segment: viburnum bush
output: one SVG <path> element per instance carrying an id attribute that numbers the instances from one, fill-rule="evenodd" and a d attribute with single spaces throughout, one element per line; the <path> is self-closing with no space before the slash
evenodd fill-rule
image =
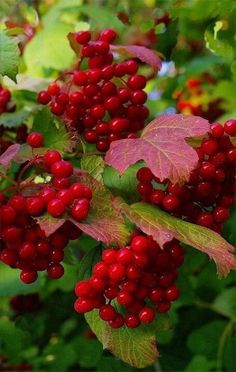
<path id="1" fill-rule="evenodd" d="M 158 355 L 155 340 L 155 330 L 165 328 L 166 314 L 182 295 L 176 280 L 182 276 L 178 269 L 184 264 L 185 250 L 196 248 L 214 260 L 219 276 L 224 277 L 236 267 L 234 247 L 221 236 L 223 225 L 229 218 L 235 195 L 236 149 L 236 118 L 227 119 L 220 123 L 202 109 L 200 104 L 196 107 L 183 99 L 185 93 L 179 93 L 177 107 L 181 112 L 188 107 L 193 115 L 181 114 L 163 114 L 154 118 L 149 114 L 147 86 L 160 69 L 162 62 L 157 52 L 140 45 L 116 45 L 119 34 L 111 28 L 97 32 L 88 30 L 69 33 L 68 40 L 77 57 L 74 66 L 61 72 L 54 80 L 46 81 L 31 99 L 31 111 L 23 113 L 17 128 L 13 128 L 6 114 L 16 115 L 18 109 L 11 100 L 11 90 L 0 85 L 0 114 L 4 119 L 0 129 L 1 139 L 0 174 L 2 181 L 0 196 L 0 261 L 14 270 L 19 270 L 20 280 L 27 285 L 42 280 L 50 287 L 50 280 L 62 278 L 67 263 L 71 260 L 78 269 L 74 300 L 74 311 L 84 315 L 92 331 L 108 350 L 134 367 L 144 367 L 154 362 Z M 38 311 L 43 305 L 37 295 L 22 296 L 12 297 L 10 304 L 16 314 Z M 189 79 L 187 85 L 190 92 L 199 97 L 202 93 L 204 80 Z M 94 246 L 85 253 L 80 250 L 80 239 L 90 239 Z M 2 74 L 15 78 L 7 70 Z M 128 182 L 122 184 L 124 177 L 128 177 Z M 111 181 L 114 171 L 117 176 Z"/>

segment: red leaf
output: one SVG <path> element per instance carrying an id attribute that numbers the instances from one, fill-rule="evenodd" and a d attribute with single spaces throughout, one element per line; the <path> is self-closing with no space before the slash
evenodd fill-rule
<path id="1" fill-rule="evenodd" d="M 111 48 L 114 52 L 118 52 L 120 54 L 124 54 L 125 56 L 138 58 L 138 59 L 154 68 L 155 70 L 159 71 L 162 63 L 160 58 L 158 54 L 155 50 L 150 49 L 143 46 L 133 45 L 111 45 Z"/>
<path id="2" fill-rule="evenodd" d="M 114 210 L 112 194 L 98 181 L 91 176 L 86 172 L 78 170 L 74 177 L 74 182 L 80 182 L 92 188 L 93 195 L 90 212 L 86 220 L 80 223 L 71 218 L 70 220 L 85 233 L 97 240 L 107 244 L 114 243 L 119 245 L 127 243 L 130 233 L 125 224 L 122 214 L 118 213 Z"/>
<path id="3" fill-rule="evenodd" d="M 201 117 L 187 115 L 176 114 L 172 115 L 163 115 L 158 118 L 153 120 L 143 131 L 141 137 L 136 139 L 125 139 L 112 142 L 110 149 L 106 154 L 105 161 L 107 164 L 112 166 L 122 174 L 131 165 L 140 160 L 144 160 L 155 176 L 162 181 L 167 178 L 174 183 L 188 180 L 191 171 L 197 165 L 198 159 L 196 151 L 186 143 L 185 139 L 189 137 L 197 136 L 205 134 L 209 129 L 209 122 Z"/>
<path id="4" fill-rule="evenodd" d="M 50 215 L 47 213 L 42 216 L 35 218 L 43 231 L 45 232 L 46 236 L 50 236 L 52 234 L 58 229 L 62 226 L 65 221 L 66 220 L 61 218 L 59 219 L 55 218 Z"/>
<path id="5" fill-rule="evenodd" d="M 4 166 L 8 166 L 14 158 L 19 151 L 21 146 L 19 145 L 21 144 L 14 144 L 10 146 L 9 146 L 7 150 L 0 156 L 0 164 L 2 164 Z"/>

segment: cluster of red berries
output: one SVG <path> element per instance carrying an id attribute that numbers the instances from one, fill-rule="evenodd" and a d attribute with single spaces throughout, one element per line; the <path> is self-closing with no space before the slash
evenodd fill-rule
<path id="1" fill-rule="evenodd" d="M 37 195 L 24 196 L 19 190 L 9 198 L 2 192 L 0 192 L 0 233 L 1 247 L 0 260 L 13 267 L 21 269 L 21 280 L 26 283 L 31 283 L 37 279 L 37 271 L 47 270 L 49 278 L 58 278 L 62 276 L 64 271 L 63 267 L 60 263 L 63 259 L 64 255 L 63 251 L 69 241 L 78 238 L 81 232 L 73 223 L 69 222 L 66 212 L 75 220 L 80 222 L 86 218 L 89 212 L 92 195 L 91 189 L 85 185 L 78 182 L 73 183 L 70 176 L 73 174 L 73 167 L 70 162 L 62 159 L 59 151 L 49 150 L 42 156 L 36 158 L 32 164 L 40 166 L 42 170 L 53 175 L 52 179 L 49 183 L 37 184 Z M 44 231 L 39 226 L 34 218 L 43 215 L 46 210 L 51 215 L 56 218 L 64 216 L 67 221 L 47 239 Z M 29 138 L 35 138 L 33 132 L 33 137 L 29 134 Z M 27 140 L 28 143 L 32 141 Z"/>
<path id="2" fill-rule="evenodd" d="M 84 313 L 89 312 L 94 309 L 99 309 L 99 315 L 102 320 L 107 321 L 112 328 L 119 328 L 125 325 L 130 328 L 135 328 L 142 324 L 146 324 L 150 323 L 154 320 L 156 313 L 165 313 L 171 308 L 171 302 L 176 300 L 179 296 L 179 290 L 174 283 L 178 275 L 176 269 L 183 263 L 184 255 L 183 251 L 178 241 L 174 240 L 165 244 L 163 250 L 151 237 L 140 235 L 134 235 L 131 240 L 130 246 L 123 247 L 118 250 L 111 248 L 105 249 L 102 254 L 102 260 L 94 265 L 90 279 L 81 281 L 76 284 L 75 293 L 78 298 L 75 303 L 75 310 L 79 313 Z"/>
<path id="3" fill-rule="evenodd" d="M 3 125 L 0 125 L 0 154 L 1 154 L 6 151 L 8 147 L 15 143 L 25 143 L 27 138 L 27 133 L 28 129 L 26 125 L 22 124 L 17 128 L 7 127 Z M 14 140 L 15 141 L 9 140 L 9 134 L 12 138 L 13 135 L 15 137 Z"/>
<path id="4" fill-rule="evenodd" d="M 10 298 L 10 306 L 13 311 L 18 315 L 18 314 L 29 313 L 34 313 L 40 310 L 42 306 L 42 303 L 37 293 L 32 293 L 34 294 L 18 295 Z"/>
<path id="5" fill-rule="evenodd" d="M 190 177 L 189 182 L 181 186 L 177 184 L 173 184 L 167 180 L 161 184 L 159 179 L 154 176 L 149 168 L 145 167 L 141 168 L 137 173 L 137 178 L 139 182 L 137 188 L 141 196 L 143 201 L 151 203 L 176 216 L 205 227 L 212 229 L 217 232 L 221 232 L 223 223 L 229 218 L 229 209 L 234 202 L 235 191 L 236 161 L 236 147 L 231 143 L 230 136 L 236 136 L 236 120 L 232 119 L 227 121 L 224 125 L 216 124 L 212 125 L 208 138 L 203 139 L 200 147 L 196 149 L 199 159 L 197 168 L 192 171 Z"/>
<path id="6" fill-rule="evenodd" d="M 70 240 L 76 239 L 80 236 L 81 232 L 75 225 L 67 221 L 49 237 L 46 237 L 45 233 L 31 216 L 25 212 L 22 207 L 25 202 L 23 196 L 19 195 L 15 195 L 5 204 L 0 207 L 0 217 L 1 221 L 0 240 L 1 244 L 0 253 L 0 260 L 7 265 L 21 270 L 20 278 L 24 283 L 28 284 L 36 281 L 38 276 L 37 272 L 46 270 L 50 279 L 59 279 L 64 273 L 64 269 L 61 263 L 64 257 L 64 249 Z"/>
<path id="7" fill-rule="evenodd" d="M 1 84 L 0 86 L 0 115 L 5 112 L 11 111 L 11 107 L 10 109 L 9 105 L 11 98 L 11 93 L 7 88 L 3 88 Z"/>
<path id="8" fill-rule="evenodd" d="M 111 29 L 104 29 L 95 41 L 91 41 L 91 31 L 82 31 L 75 34 L 75 40 L 81 47 L 81 60 L 87 59 L 88 68 L 82 71 L 80 67 L 70 73 L 70 80 L 65 84 L 61 86 L 55 82 L 51 83 L 46 91 L 39 92 L 38 97 L 38 102 L 45 105 L 50 104 L 51 112 L 58 116 L 62 116 L 69 128 L 73 128 L 79 133 L 83 134 L 84 140 L 89 143 L 95 144 L 98 151 L 104 152 L 108 150 L 111 142 L 123 138 L 128 138 L 144 127 L 145 121 L 149 114 L 147 107 L 143 105 L 147 99 L 147 95 L 143 90 L 146 84 L 146 78 L 142 75 L 137 74 L 139 66 L 136 60 L 132 59 L 117 63 L 113 62 L 113 55 L 110 48 L 111 44 L 117 36 L 116 32 Z"/>
<path id="9" fill-rule="evenodd" d="M 222 99 L 212 99 L 211 92 L 214 88 L 216 82 L 214 78 L 208 73 L 203 73 L 200 77 L 188 79 L 185 86 L 182 90 L 178 90 L 174 93 L 174 97 L 177 101 L 177 104 L 176 104 L 178 112 L 200 116 L 212 122 L 216 120 L 225 112 L 222 108 Z M 208 89 L 205 89 L 207 85 Z"/>

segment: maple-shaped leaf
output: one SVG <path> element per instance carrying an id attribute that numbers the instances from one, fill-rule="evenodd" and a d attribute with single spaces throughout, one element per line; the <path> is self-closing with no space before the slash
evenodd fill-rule
<path id="1" fill-rule="evenodd" d="M 125 223 L 123 216 L 114 210 L 113 201 L 113 196 L 105 186 L 90 175 L 86 171 L 77 170 L 75 176 L 73 176 L 73 182 L 80 182 L 88 186 L 92 189 L 93 197 L 91 203 L 91 207 L 88 216 L 84 222 L 78 222 L 71 218 L 69 219 L 85 233 L 98 241 L 108 244 L 114 243 L 119 245 L 126 244 L 129 238 L 130 232 Z"/>
<path id="2" fill-rule="evenodd" d="M 134 139 L 125 139 L 112 142 L 110 149 L 107 153 L 104 161 L 118 170 L 122 174 L 130 165 L 135 163 L 140 160 L 144 160 L 155 176 L 162 181 L 167 178 L 174 183 L 188 181 L 191 170 L 197 165 L 198 159 L 196 151 L 186 143 L 186 138 L 202 135 L 206 133 L 209 129 L 209 122 L 202 118 L 196 116 L 177 114 L 171 115 L 162 115 L 150 123 L 143 131 L 140 138 Z"/>
<path id="3" fill-rule="evenodd" d="M 21 144 L 14 144 L 10 146 L 9 146 L 5 152 L 0 156 L 0 164 L 5 167 L 7 167 L 15 157 L 19 151 L 21 146 L 19 145 Z"/>
<path id="4" fill-rule="evenodd" d="M 159 53 L 156 51 L 143 46 L 133 45 L 111 45 L 111 50 L 125 56 L 126 57 L 132 57 L 140 59 L 143 62 L 149 65 L 157 71 L 159 71 L 161 67 L 162 62 L 161 61 Z"/>
<path id="5" fill-rule="evenodd" d="M 162 247 L 164 243 L 175 238 L 186 244 L 191 246 L 207 254 L 216 263 L 219 276 L 223 277 L 228 275 L 231 270 L 236 268 L 235 248 L 215 232 L 207 228 L 187 222 L 172 216 L 158 208 L 145 203 L 136 203 L 130 206 L 119 200 L 116 200 L 116 207 L 123 211 L 129 219 L 133 222 L 145 233 L 152 236 Z"/>

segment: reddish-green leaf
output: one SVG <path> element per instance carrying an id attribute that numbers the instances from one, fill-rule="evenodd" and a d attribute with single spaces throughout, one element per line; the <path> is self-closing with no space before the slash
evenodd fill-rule
<path id="1" fill-rule="evenodd" d="M 167 330 L 169 326 L 167 317 L 160 314 L 152 325 L 142 326 L 135 329 L 130 329 L 126 327 L 123 327 L 119 329 L 112 329 L 107 323 L 100 319 L 98 314 L 98 310 L 94 310 L 85 316 L 85 317 L 91 328 L 103 345 L 103 347 L 111 352 L 117 357 L 136 368 L 143 368 L 154 363 L 159 355 L 156 345 L 156 332 L 158 340 L 158 331 L 163 330 Z"/>
<path id="2" fill-rule="evenodd" d="M 188 245 L 192 246 L 205 253 L 216 263 L 219 276 L 226 276 L 232 269 L 236 269 L 236 259 L 234 255 L 235 251 L 234 247 L 222 238 L 220 235 L 213 231 L 204 227 L 183 221 L 172 216 L 155 207 L 145 203 L 136 203 L 130 206 L 121 202 L 120 206 L 130 220 L 136 224 L 139 228 L 147 234 L 152 235 L 155 240 L 161 245 L 170 240 L 174 237 Z"/>
<path id="3" fill-rule="evenodd" d="M 91 176 L 86 172 L 78 170 L 76 175 L 74 177 L 74 182 L 81 182 L 92 188 L 93 195 L 90 212 L 86 220 L 80 223 L 72 219 L 70 220 L 85 233 L 97 240 L 108 244 L 113 243 L 118 245 L 127 243 L 130 233 L 125 224 L 122 214 L 118 213 L 114 210 L 113 199 L 112 195 L 105 186 Z"/>
<path id="4" fill-rule="evenodd" d="M 132 57 L 140 59 L 143 62 L 149 65 L 158 71 L 161 67 L 161 62 L 162 64 L 159 54 L 154 50 L 150 49 L 143 46 L 133 45 L 112 45 L 111 48 L 114 52 L 118 52 L 119 54 L 124 55 L 127 57 Z"/>
<path id="5" fill-rule="evenodd" d="M 21 144 L 14 144 L 9 147 L 8 148 L 0 157 L 0 164 L 4 166 L 5 167 L 7 167 L 15 157 L 19 151 L 21 146 L 19 145 Z"/>
<path id="6" fill-rule="evenodd" d="M 41 228 L 45 232 L 46 236 L 50 236 L 52 234 L 58 229 L 62 226 L 65 221 L 65 219 L 61 218 L 55 218 L 50 215 L 47 213 L 45 213 L 45 214 L 41 216 L 36 218 L 37 221 Z"/>
<path id="7" fill-rule="evenodd" d="M 185 139 L 191 137 L 202 135 L 206 133 L 209 129 L 209 125 L 208 121 L 199 117 L 188 115 L 174 114 L 172 115 L 163 115 L 158 118 L 153 120 L 143 131 L 141 137 L 136 139 L 125 139 L 112 142 L 110 150 L 107 152 L 105 160 L 107 164 L 112 166 L 118 170 L 121 174 L 131 165 L 140 160 L 144 160 L 155 176 L 159 177 L 162 182 L 166 177 L 174 183 L 188 180 L 191 170 L 197 165 L 198 157 L 196 151 L 186 143 Z"/>

